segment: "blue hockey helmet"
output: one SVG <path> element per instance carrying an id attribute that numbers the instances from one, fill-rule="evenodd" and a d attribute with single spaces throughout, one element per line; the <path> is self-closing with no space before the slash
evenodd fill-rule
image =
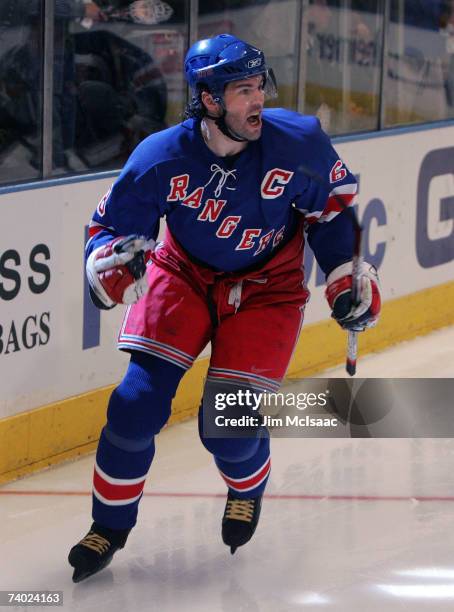
<path id="1" fill-rule="evenodd" d="M 216 102 L 222 102 L 225 85 L 230 82 L 260 75 L 264 75 L 264 87 L 267 97 L 277 97 L 276 82 L 272 70 L 267 67 L 264 53 L 246 42 L 230 34 L 222 34 L 211 38 L 198 41 L 187 52 L 184 64 L 186 79 L 196 97 L 205 86 L 209 91 Z"/>

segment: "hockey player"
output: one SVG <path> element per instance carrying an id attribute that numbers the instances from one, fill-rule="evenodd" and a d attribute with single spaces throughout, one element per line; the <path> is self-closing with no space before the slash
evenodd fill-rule
<path id="1" fill-rule="evenodd" d="M 225 34 L 193 44 L 185 58 L 185 75 L 193 93 L 185 122 L 147 137 L 132 154 L 110 192 L 101 200 L 90 224 L 91 237 L 86 247 L 87 271 L 94 303 L 102 309 L 129 303 L 119 337 L 119 348 L 132 355 L 125 377 L 112 394 L 97 451 L 93 485 L 93 524 L 88 534 L 70 550 L 69 561 L 74 568 L 73 580 L 77 582 L 107 566 L 116 551 L 123 547 L 135 522 L 146 476 L 154 454 L 154 437 L 169 419 L 171 403 L 182 376 L 209 341 L 212 347 L 207 385 L 228 381 L 262 391 L 277 391 L 288 366 L 301 326 L 308 293 L 304 282 L 303 261 L 304 228 L 318 262 L 327 277 L 327 297 L 335 319 L 346 329 L 362 330 L 376 322 L 381 305 L 376 270 L 364 264 L 359 306 L 353 306 L 350 299 L 353 229 L 344 208 L 351 204 L 357 188 L 355 179 L 330 144 L 317 119 L 282 109 L 263 110 L 266 95 L 275 95 L 275 80 L 262 51 L 231 35 Z M 229 490 L 222 525 L 222 539 L 233 552 L 252 537 L 258 522 L 262 497 L 270 471 L 269 437 L 263 434 L 235 439 L 205 436 L 202 409 L 199 414 L 200 434 Z M 164 241 L 153 250 L 162 216 L 166 218 L 167 228 Z"/>

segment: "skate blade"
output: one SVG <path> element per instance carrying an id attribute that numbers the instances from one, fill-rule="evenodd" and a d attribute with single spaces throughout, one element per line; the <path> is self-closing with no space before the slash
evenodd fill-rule
<path id="1" fill-rule="evenodd" d="M 93 570 L 90 570 L 75 568 L 73 573 L 72 580 L 74 583 L 78 583 L 98 573 L 102 570 L 106 568 L 112 561 L 112 557 L 105 562 L 105 563 Z"/>

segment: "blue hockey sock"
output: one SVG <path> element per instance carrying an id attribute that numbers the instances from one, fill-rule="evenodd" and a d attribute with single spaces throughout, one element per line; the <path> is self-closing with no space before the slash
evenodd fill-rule
<path id="1" fill-rule="evenodd" d="M 122 382 L 113 392 L 109 402 L 107 417 L 107 423 L 102 432 L 97 451 L 93 487 L 93 519 L 102 525 L 114 529 L 124 529 L 133 527 L 137 518 L 138 507 L 148 471 L 154 455 L 154 437 L 162 428 L 170 416 L 171 402 L 185 370 L 159 358 L 133 352 L 127 372 Z"/>

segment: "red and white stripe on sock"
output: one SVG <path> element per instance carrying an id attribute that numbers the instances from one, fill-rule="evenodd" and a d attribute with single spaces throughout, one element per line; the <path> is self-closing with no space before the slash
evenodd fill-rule
<path id="1" fill-rule="evenodd" d="M 222 477 L 230 489 L 242 493 L 248 492 L 260 486 L 266 479 L 269 475 L 271 468 L 271 459 L 270 455 L 263 465 L 251 475 L 241 478 L 235 478 L 228 476 L 220 470 L 219 470 Z"/>
<path id="2" fill-rule="evenodd" d="M 98 500 L 103 503 L 110 506 L 117 506 L 129 504 L 139 500 L 142 494 L 146 478 L 146 474 L 138 478 L 124 479 L 114 478 L 108 475 L 95 463 L 93 482 L 93 493 Z"/>

